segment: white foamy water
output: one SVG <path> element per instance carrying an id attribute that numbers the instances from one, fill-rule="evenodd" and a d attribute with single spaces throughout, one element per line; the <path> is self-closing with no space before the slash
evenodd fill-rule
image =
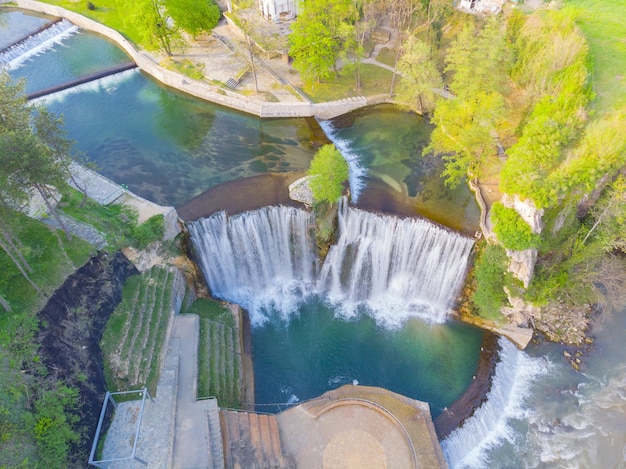
<path id="1" fill-rule="evenodd" d="M 592 381 L 580 383 L 573 391 L 562 391 L 570 394 L 566 401 L 570 404 L 562 414 L 555 415 L 550 412 L 542 413 L 534 413 L 528 418 L 529 427 L 526 445 L 530 450 L 528 454 L 527 467 L 591 468 L 596 467 L 623 467 L 626 462 L 626 365 L 622 364 L 611 377 L 606 377 L 601 381 Z"/>
<path id="2" fill-rule="evenodd" d="M 68 96 L 83 93 L 96 93 L 105 92 L 112 95 L 116 92 L 118 87 L 140 72 L 139 68 L 134 68 L 85 83 L 54 93 L 31 100 L 30 102 L 35 104 L 39 103 L 50 104 L 50 103 L 63 102 Z"/>
<path id="3" fill-rule="evenodd" d="M 192 240 L 199 254 L 201 267 L 213 295 L 238 303 L 249 310 L 253 324 L 258 324 L 266 320 L 263 310 L 271 307 L 281 312 L 287 318 L 313 289 L 316 270 L 316 260 L 312 236 L 313 216 L 308 212 L 290 207 L 267 207 L 231 217 L 222 212 L 189 224 Z"/>
<path id="4" fill-rule="evenodd" d="M 343 157 L 347 162 L 349 167 L 349 182 L 350 186 L 351 200 L 356 203 L 362 190 L 365 186 L 365 178 L 367 171 L 360 163 L 360 156 L 351 150 L 350 146 L 351 142 L 339 137 L 335 129 L 330 121 L 318 121 L 321 127 L 329 139 L 341 153 Z"/>
<path id="5" fill-rule="evenodd" d="M 381 324 L 392 327 L 400 325 L 410 317 L 418 317 L 431 322 L 442 323 L 463 285 L 473 240 L 442 228 L 424 219 L 407 218 L 403 219 L 387 215 L 380 215 L 348 207 L 344 200 L 340 208 L 339 219 L 339 237 L 336 245 L 332 246 L 322 268 L 318 288 L 327 294 L 330 301 L 337 304 L 341 313 L 348 317 L 357 314 L 363 307 Z"/>
<path id="6" fill-rule="evenodd" d="M 305 211 L 289 207 L 269 207 L 230 217 L 223 213 L 191 223 L 189 229 L 207 282 L 214 295 L 240 304 L 251 312 L 251 320 L 255 324 L 265 321 L 267 308 L 276 309 L 286 320 L 309 294 L 319 293 L 338 305 L 337 313 L 352 317 L 363 309 L 373 316 L 379 324 L 389 327 L 399 326 L 410 317 L 419 317 L 432 322 L 443 322 L 450 307 L 462 285 L 473 241 L 421 219 L 401 219 L 391 216 L 382 216 L 351 208 L 343 201 L 339 216 L 339 237 L 337 245 L 332 246 L 318 277 L 313 234 L 313 216 Z"/>
<path id="7" fill-rule="evenodd" d="M 79 28 L 64 18 L 63 20 L 45 29 L 14 46 L 8 49 L 0 54 L 0 67 L 4 66 L 9 70 L 13 70 L 19 67 L 27 60 L 32 57 L 40 54 L 63 42 L 67 38 L 78 32 Z"/>
<path id="8" fill-rule="evenodd" d="M 501 347 L 500 361 L 497 365 L 491 388 L 486 400 L 464 424 L 449 435 L 441 444 L 450 468 L 480 468 L 489 467 L 489 452 L 505 442 L 513 442 L 516 438 L 516 431 L 513 424 L 515 420 L 526 419 L 531 412 L 526 406 L 526 400 L 529 394 L 531 385 L 550 370 L 548 362 L 541 358 L 532 358 L 520 351 L 506 339 L 501 338 L 499 342 Z"/>

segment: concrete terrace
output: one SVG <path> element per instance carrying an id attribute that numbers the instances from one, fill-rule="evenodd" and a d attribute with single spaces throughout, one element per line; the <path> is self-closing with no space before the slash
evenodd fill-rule
<path id="1" fill-rule="evenodd" d="M 243 50 L 238 44 L 236 28 L 222 20 L 211 36 L 202 36 L 196 41 L 190 41 L 189 46 L 183 54 L 175 55 L 172 59 L 187 59 L 196 64 L 204 64 L 205 80 L 199 81 L 160 65 L 166 57 L 157 54 L 139 50 L 118 32 L 91 19 L 57 6 L 41 3 L 34 0 L 14 0 L 17 7 L 67 19 L 81 28 L 101 34 L 116 42 L 132 59 L 140 69 L 162 83 L 198 98 L 261 117 L 315 117 L 329 119 L 369 105 L 392 101 L 387 94 L 352 97 L 324 103 L 311 103 L 297 88 L 300 84 L 298 74 L 279 57 L 271 59 L 267 58 L 260 61 L 259 74 L 259 93 L 254 92 L 252 78 L 246 75 L 237 86 L 241 93 L 215 83 L 227 83 L 231 80 L 235 80 L 248 63 Z M 372 58 L 368 62 L 387 68 Z M 396 38 L 391 34 L 390 47 Z"/>
<path id="2" fill-rule="evenodd" d="M 140 409 L 139 401 L 119 403 L 104 444 L 101 460 L 128 459 L 101 464 L 103 468 L 122 469 L 145 467 L 156 469 L 170 467 L 179 469 L 212 468 L 349 468 L 353 469 L 380 468 L 445 468 L 446 464 L 434 430 L 428 404 L 408 398 L 380 388 L 347 385 L 275 415 L 220 409 L 215 399 L 196 400 L 197 353 L 199 322 L 196 315 L 176 315 L 155 398 L 146 402 L 138 436 L 136 456 L 146 462 L 147 466 L 131 458 Z"/>

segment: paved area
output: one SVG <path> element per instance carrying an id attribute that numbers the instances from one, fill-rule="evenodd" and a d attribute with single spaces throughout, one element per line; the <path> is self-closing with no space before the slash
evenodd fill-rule
<path id="1" fill-rule="evenodd" d="M 178 315 L 175 320 L 173 336 L 180 338 L 181 346 L 178 379 L 178 397 L 176 401 L 176 407 L 175 430 L 172 467 L 177 469 L 192 468 L 209 468 L 209 437 L 207 429 L 208 417 L 208 401 L 196 401 L 197 392 L 197 354 L 199 330 L 199 318 L 195 315 Z"/>
<path id="2" fill-rule="evenodd" d="M 347 385 L 328 392 L 318 398 L 285 411 L 277 416 L 284 452 L 293 458 L 298 468 L 359 468 L 415 468 L 419 467 L 436 468 L 447 467 L 435 433 L 428 405 L 381 388 Z"/>
<path id="3" fill-rule="evenodd" d="M 103 234 L 91 226 L 69 217 L 60 213 L 59 217 L 61 221 L 70 234 L 86 241 L 99 250 L 106 246 L 107 242 Z M 53 216 L 49 214 L 45 217 L 41 219 L 44 223 L 57 229 L 62 229 L 62 228 L 58 220 Z"/>

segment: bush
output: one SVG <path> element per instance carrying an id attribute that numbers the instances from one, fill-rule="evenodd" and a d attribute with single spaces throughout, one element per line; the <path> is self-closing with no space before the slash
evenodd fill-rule
<path id="1" fill-rule="evenodd" d="M 44 392 L 35 403 L 35 408 L 33 430 L 40 458 L 49 469 L 69 467 L 68 460 L 71 446 L 79 441 L 79 435 L 72 427 L 78 420 L 76 413 L 78 401 L 78 393 L 76 389 L 69 388 L 63 385 L 57 385 L 56 389 Z"/>
<path id="2" fill-rule="evenodd" d="M 140 249 L 144 249 L 153 242 L 161 240 L 165 233 L 165 226 L 164 217 L 161 213 L 150 218 L 140 225 L 136 226 L 133 230 L 134 246 Z"/>
<path id="3" fill-rule="evenodd" d="M 341 196 L 343 192 L 343 184 L 348 178 L 349 173 L 348 164 L 339 151 L 331 144 L 321 147 L 315 155 L 311 163 L 308 173 L 312 177 L 309 182 L 315 203 L 335 203 Z"/>
<path id="4" fill-rule="evenodd" d="M 500 316 L 500 309 L 507 303 L 507 296 L 504 289 L 508 282 L 508 277 L 507 268 L 508 258 L 503 248 L 497 245 L 486 245 L 479 255 L 475 263 L 474 272 L 474 276 L 476 283 L 476 289 L 472 299 L 482 317 L 494 319 Z"/>
<path id="5" fill-rule="evenodd" d="M 506 207 L 497 201 L 492 208 L 491 214 L 492 220 L 495 224 L 494 229 L 498 239 L 503 246 L 508 249 L 520 251 L 538 246 L 540 238 L 537 234 L 533 233 L 531 228 L 513 208 Z"/>

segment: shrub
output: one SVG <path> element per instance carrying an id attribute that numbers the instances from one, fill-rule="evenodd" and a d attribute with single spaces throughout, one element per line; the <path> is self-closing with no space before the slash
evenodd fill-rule
<path id="1" fill-rule="evenodd" d="M 153 242 L 161 240 L 165 233 L 165 226 L 164 217 L 161 213 L 150 218 L 140 225 L 136 226 L 133 230 L 134 246 L 140 249 L 144 249 Z"/>
<path id="2" fill-rule="evenodd" d="M 328 203 L 335 203 L 341 196 L 343 192 L 343 184 L 348 178 L 349 173 L 348 164 L 339 151 L 331 144 L 321 147 L 315 155 L 311 163 L 308 174 L 312 176 L 309 183 L 315 203 L 325 202 Z"/>
<path id="3" fill-rule="evenodd" d="M 504 248 L 515 250 L 524 250 L 538 246 L 540 239 L 538 235 L 532 232 L 531 228 L 513 208 L 506 207 L 497 201 L 492 208 L 491 214 L 492 220 L 495 224 L 494 229 L 498 239 Z"/>
<path id="4" fill-rule="evenodd" d="M 486 245 L 479 255 L 475 263 L 474 272 L 474 276 L 476 283 L 476 288 L 472 300 L 480 312 L 480 316 L 493 319 L 500 315 L 500 309 L 507 301 L 507 296 L 504 289 L 508 282 L 508 277 L 507 268 L 508 258 L 503 248 L 497 245 Z"/>

